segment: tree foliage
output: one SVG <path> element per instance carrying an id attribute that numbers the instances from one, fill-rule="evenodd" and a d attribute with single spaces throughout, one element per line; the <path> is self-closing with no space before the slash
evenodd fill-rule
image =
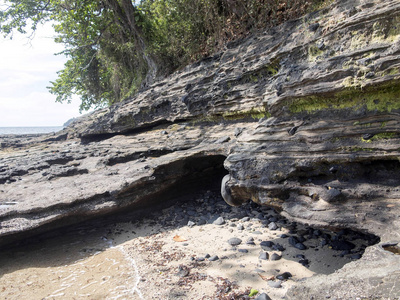
<path id="1" fill-rule="evenodd" d="M 52 22 L 57 35 L 55 40 L 65 46 L 63 53 L 69 59 L 55 81 L 51 83 L 50 91 L 56 95 L 59 102 L 70 101 L 72 94 L 78 94 L 82 99 L 81 109 L 86 110 L 92 107 L 107 105 L 120 101 L 131 96 L 141 88 L 152 83 L 157 77 L 164 76 L 189 63 L 220 50 L 228 42 L 265 27 L 277 24 L 300 15 L 323 0 L 188 0 L 144 0 L 140 1 L 121 0 L 8 0 L 0 9 L 0 31 L 6 36 L 12 36 L 14 30 L 24 33 L 34 32 L 40 23 Z"/>

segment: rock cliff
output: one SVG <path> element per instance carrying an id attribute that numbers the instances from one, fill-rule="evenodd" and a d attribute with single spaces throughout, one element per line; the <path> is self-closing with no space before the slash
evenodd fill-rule
<path id="1" fill-rule="evenodd" d="M 288 293 L 288 298 L 298 299 L 299 295 L 314 296 L 324 290 L 332 290 L 330 294 L 342 299 L 349 296 L 391 298 L 399 294 L 400 256 L 384 250 L 387 245 L 397 245 L 400 241 L 400 2 L 395 0 L 353 1 L 343 0 L 315 13 L 227 45 L 224 51 L 194 64 L 149 87 L 134 98 L 75 120 L 69 127 L 53 136 L 1 137 L 0 166 L 0 243 L 5 244 L 42 231 L 129 208 L 141 208 L 180 193 L 189 193 L 194 186 L 218 183 L 226 173 L 222 187 L 225 200 L 235 206 L 250 200 L 274 207 L 287 217 L 296 221 L 329 228 L 350 228 L 380 236 L 381 244 L 369 247 L 361 260 L 347 265 L 337 273 L 327 276 L 315 276 Z"/>

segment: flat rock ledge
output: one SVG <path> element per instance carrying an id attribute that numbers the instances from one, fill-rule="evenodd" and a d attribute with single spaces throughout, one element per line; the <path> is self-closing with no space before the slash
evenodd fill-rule
<path id="1" fill-rule="evenodd" d="M 0 245 L 5 245 L 45 231 L 112 213 L 151 206 L 174 196 L 190 193 L 196 187 L 223 183 L 221 189 L 225 200 L 232 205 L 240 205 L 249 200 L 274 207 L 289 219 L 315 226 L 333 229 L 348 228 L 377 235 L 381 242 L 368 248 L 361 259 L 348 264 L 334 274 L 313 276 L 287 293 L 287 299 L 324 299 L 328 297 L 340 299 L 397 299 L 400 295 L 400 201 L 400 2 L 395 0 L 353 1 L 337 1 L 323 10 L 227 45 L 224 51 L 194 64 L 156 83 L 129 100 L 80 118 L 62 131 L 52 135 L 0 137 Z"/>

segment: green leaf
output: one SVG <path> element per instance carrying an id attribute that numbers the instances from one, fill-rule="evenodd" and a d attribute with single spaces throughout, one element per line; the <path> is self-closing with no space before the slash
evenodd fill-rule
<path id="1" fill-rule="evenodd" d="M 258 294 L 258 290 L 254 289 L 251 289 L 249 296 L 249 297 L 256 296 L 254 295 Z"/>

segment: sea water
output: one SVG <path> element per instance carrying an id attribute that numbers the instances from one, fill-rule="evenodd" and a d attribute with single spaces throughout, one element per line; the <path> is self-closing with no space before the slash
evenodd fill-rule
<path id="1" fill-rule="evenodd" d="M 61 126 L 47 126 L 45 127 L 0 127 L 0 135 L 11 134 L 19 135 L 28 134 L 40 134 L 56 132 L 61 130 L 64 128 Z"/>

